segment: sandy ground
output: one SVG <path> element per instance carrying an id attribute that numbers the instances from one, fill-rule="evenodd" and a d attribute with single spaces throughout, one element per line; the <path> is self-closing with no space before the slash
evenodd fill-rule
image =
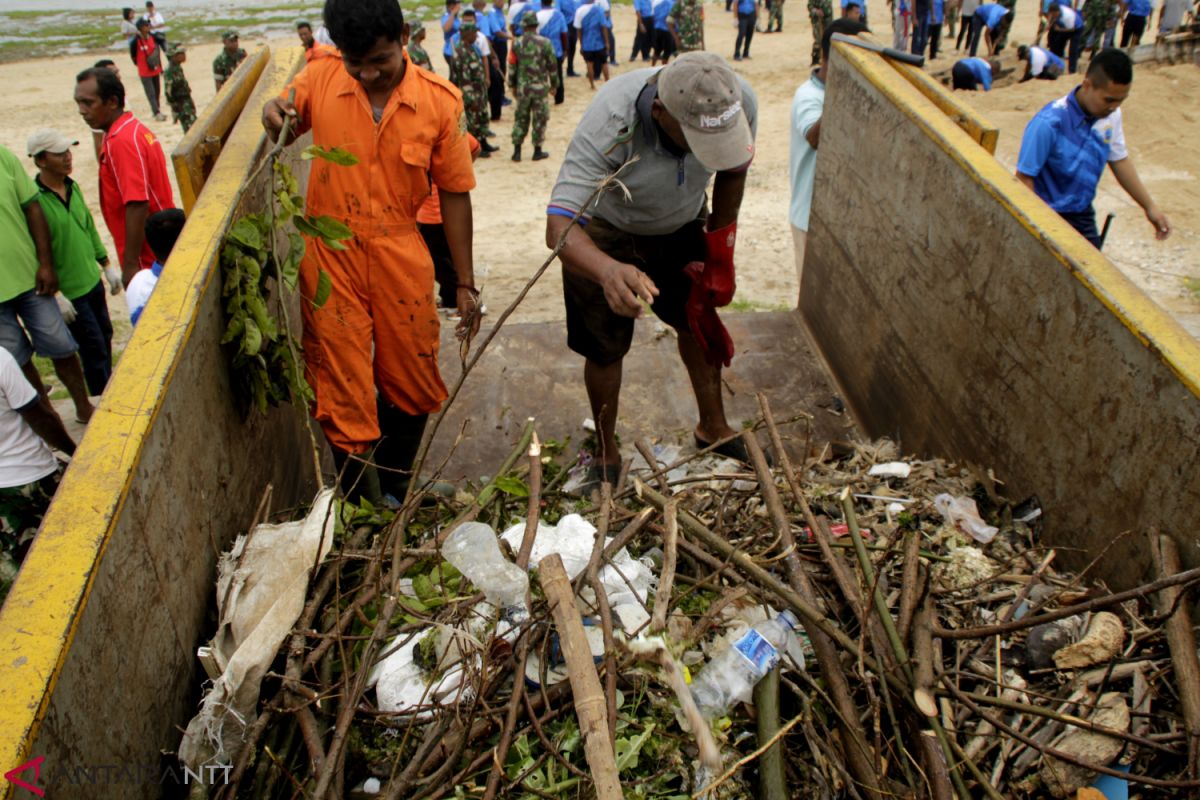
<path id="1" fill-rule="evenodd" d="M 1173 221 L 1174 235 L 1165 243 L 1154 242 L 1150 225 L 1109 176 L 1102 181 L 1096 206 L 1101 220 L 1109 210 L 1118 213 L 1106 252 L 1127 274 L 1200 337 L 1200 302 L 1183 287 L 1183 277 L 1200 278 L 1200 193 L 1192 144 L 1200 135 L 1200 70 L 1193 66 L 1144 66 L 1137 69 L 1133 91 L 1124 108 L 1130 151 L 1150 191 Z M 762 309 L 788 307 L 796 295 L 795 274 L 787 216 L 789 189 L 787 172 L 789 102 L 797 85 L 808 78 L 811 32 L 803 2 L 794 0 L 786 6 L 784 33 L 755 35 L 751 60 L 735 64 L 756 89 L 759 101 L 758 157 L 751 171 L 739 224 L 739 308 Z M 568 78 L 566 103 L 553 109 L 547 145 L 551 159 L 515 164 L 509 160 L 512 106 L 493 127 L 502 151 L 477 165 L 479 187 L 474 194 L 476 265 L 486 302 L 494 315 L 511 300 L 546 257 L 543 211 L 568 140 L 591 95 L 585 78 Z M 53 126 L 79 139 L 74 172 L 98 219 L 96 165 L 88 131 L 71 101 L 75 74 L 99 57 L 91 54 L 0 65 L 0 82 L 5 88 L 6 112 L 0 120 L 0 142 L 23 157 L 26 137 L 36 127 Z M 998 156 L 1007 166 L 1014 166 L 1023 127 L 1037 109 L 1075 84 L 1067 78 L 1052 83 L 1040 81 L 1007 86 L 968 99 L 1002 129 Z M 515 321 L 545 321 L 562 319 L 561 280 L 553 267 L 519 308 Z M 209 67 L 219 44 L 191 46 L 185 68 L 199 109 L 215 95 Z M 131 64 L 120 63 L 129 91 L 129 107 L 160 136 L 168 155 L 182 136 L 178 125 L 154 122 Z M 734 23 L 721 4 L 708 4 L 706 34 L 709 48 L 730 57 L 735 36 Z M 633 13 L 630 7 L 617 7 L 614 20 L 622 72 L 633 67 L 625 61 L 632 44 Z M 1017 43 L 1030 41 L 1037 26 L 1032 3 L 1021 3 L 1009 58 Z M 891 32 L 885 4 L 870 0 L 871 18 L 879 39 L 890 41 Z M 935 70 L 949 66 L 957 56 L 951 50 L 929 66 Z M 123 298 L 110 299 L 114 317 L 126 317 Z M 435 66 L 444 75 L 445 63 L 435 54 Z M 242 43 L 248 49 L 268 42 L 249 40 Z M 269 43 L 292 44 L 291 38 Z"/>

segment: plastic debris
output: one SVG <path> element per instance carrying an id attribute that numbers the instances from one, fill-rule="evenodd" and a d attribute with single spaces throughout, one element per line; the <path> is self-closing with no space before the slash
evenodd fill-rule
<path id="1" fill-rule="evenodd" d="M 963 532 L 969 535 L 979 543 L 986 544 L 992 541 L 999 529 L 985 523 L 979 515 L 978 509 L 974 500 L 966 497 L 954 497 L 948 494 L 939 494 L 934 499 L 934 506 L 947 522 Z"/>

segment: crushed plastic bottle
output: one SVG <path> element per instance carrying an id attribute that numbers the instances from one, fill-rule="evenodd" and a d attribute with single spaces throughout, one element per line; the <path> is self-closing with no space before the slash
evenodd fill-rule
<path id="1" fill-rule="evenodd" d="M 528 589 L 528 573 L 505 558 L 500 548 L 496 532 L 486 523 L 468 522 L 459 526 L 447 537 L 442 546 L 442 556 L 483 592 L 488 601 L 500 607 L 508 622 L 517 623 L 528 617 L 528 611 L 525 605 L 525 596 Z"/>
<path id="2" fill-rule="evenodd" d="M 948 494 L 939 494 L 934 499 L 934 506 L 947 523 L 968 534 L 977 541 L 983 544 L 989 543 L 998 532 L 997 528 L 986 524 L 979 514 L 977 505 L 973 499 L 966 497 L 954 497 Z"/>
<path id="3" fill-rule="evenodd" d="M 786 648 L 789 639 L 800 623 L 791 611 L 785 610 L 775 619 L 759 623 L 747 631 L 726 650 L 712 659 L 691 686 L 692 695 L 702 715 L 709 720 L 720 717 L 736 702 L 749 702 L 753 687 L 780 661 L 780 651 Z"/>

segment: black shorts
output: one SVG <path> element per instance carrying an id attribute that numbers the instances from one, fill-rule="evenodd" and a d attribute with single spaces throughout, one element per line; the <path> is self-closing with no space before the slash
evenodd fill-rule
<path id="1" fill-rule="evenodd" d="M 606 64 L 608 60 L 608 50 L 585 51 L 581 53 L 585 62 L 599 66 Z"/>
<path id="2" fill-rule="evenodd" d="M 675 41 L 670 31 L 658 29 L 654 29 L 652 33 L 652 45 L 656 57 L 661 58 L 671 56 L 675 50 Z"/>
<path id="3" fill-rule="evenodd" d="M 978 81 L 975 75 L 967 65 L 961 62 L 956 62 L 952 68 L 952 88 L 956 90 L 977 90 L 978 86 Z"/>
<path id="4" fill-rule="evenodd" d="M 677 330 L 688 331 L 685 305 L 693 281 L 682 271 L 691 261 L 703 261 L 707 255 L 703 219 L 698 219 L 667 235 L 636 235 L 620 231 L 603 219 L 594 218 L 586 225 L 586 232 L 601 251 L 622 262 L 632 264 L 647 274 L 660 291 L 651 308 L 658 318 Z M 617 362 L 630 350 L 634 330 L 634 319 L 616 314 L 609 305 L 600 284 L 563 268 L 563 280 L 569 349 L 602 366 Z"/>

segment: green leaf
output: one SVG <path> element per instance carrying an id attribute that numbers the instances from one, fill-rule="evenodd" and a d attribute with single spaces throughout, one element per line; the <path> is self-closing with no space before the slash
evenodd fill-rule
<path id="1" fill-rule="evenodd" d="M 338 147 L 328 149 L 315 145 L 306 148 L 301 154 L 301 159 L 308 160 L 319 158 L 343 166 L 352 166 L 358 163 L 358 158 L 348 151 Z"/>
<path id="2" fill-rule="evenodd" d="M 338 240 L 322 237 L 321 240 L 323 244 L 331 250 L 344 251 L 349 249 Z"/>
<path id="3" fill-rule="evenodd" d="M 311 302 L 314 309 L 322 308 L 328 300 L 332 289 L 331 279 L 328 273 L 321 269 L 318 274 L 318 281 L 315 294 Z"/>
<path id="4" fill-rule="evenodd" d="M 242 340 L 241 352 L 248 356 L 252 356 L 257 355 L 262 345 L 262 334 L 256 323 L 251 318 L 246 318 L 244 324 L 244 332 Z M 265 398 L 265 388 L 263 397 Z"/>
<path id="5" fill-rule="evenodd" d="M 280 270 L 281 279 L 289 291 L 294 290 L 298 281 L 299 268 L 306 251 L 306 244 L 304 239 L 300 234 L 292 232 L 288 234 L 289 244 L 289 250 Z"/>
<path id="6" fill-rule="evenodd" d="M 621 738 L 616 741 L 616 761 L 619 772 L 637 766 L 638 755 L 655 728 L 655 723 L 650 723 L 642 734 L 633 739 Z"/>
<path id="7" fill-rule="evenodd" d="M 351 239 L 354 235 L 352 230 L 347 226 L 333 217 L 327 216 L 307 217 L 307 220 L 310 223 L 318 230 L 321 237 L 326 239 L 343 240 Z"/>
<path id="8" fill-rule="evenodd" d="M 234 224 L 227 235 L 228 239 L 251 249 L 257 250 L 263 247 L 262 235 L 258 227 L 250 217 L 243 217 Z"/>
<path id="9" fill-rule="evenodd" d="M 412 586 L 414 591 L 417 596 L 423 603 L 427 603 L 438 595 L 437 590 L 429 576 L 424 574 L 418 574 L 412 580 Z"/>
<path id="10" fill-rule="evenodd" d="M 298 214 L 293 216 L 292 221 L 299 232 L 307 236 L 315 238 L 321 238 L 322 234 L 320 230 L 315 227 L 307 218 Z"/>
<path id="11" fill-rule="evenodd" d="M 242 336 L 245 329 L 245 314 L 242 312 L 231 319 L 223 336 L 220 342 L 221 346 L 227 344 Z"/>
<path id="12" fill-rule="evenodd" d="M 511 476 L 502 476 L 495 481 L 495 486 L 501 491 L 511 496 L 521 498 L 525 498 L 529 496 L 529 490 L 527 485 L 518 478 Z"/>

